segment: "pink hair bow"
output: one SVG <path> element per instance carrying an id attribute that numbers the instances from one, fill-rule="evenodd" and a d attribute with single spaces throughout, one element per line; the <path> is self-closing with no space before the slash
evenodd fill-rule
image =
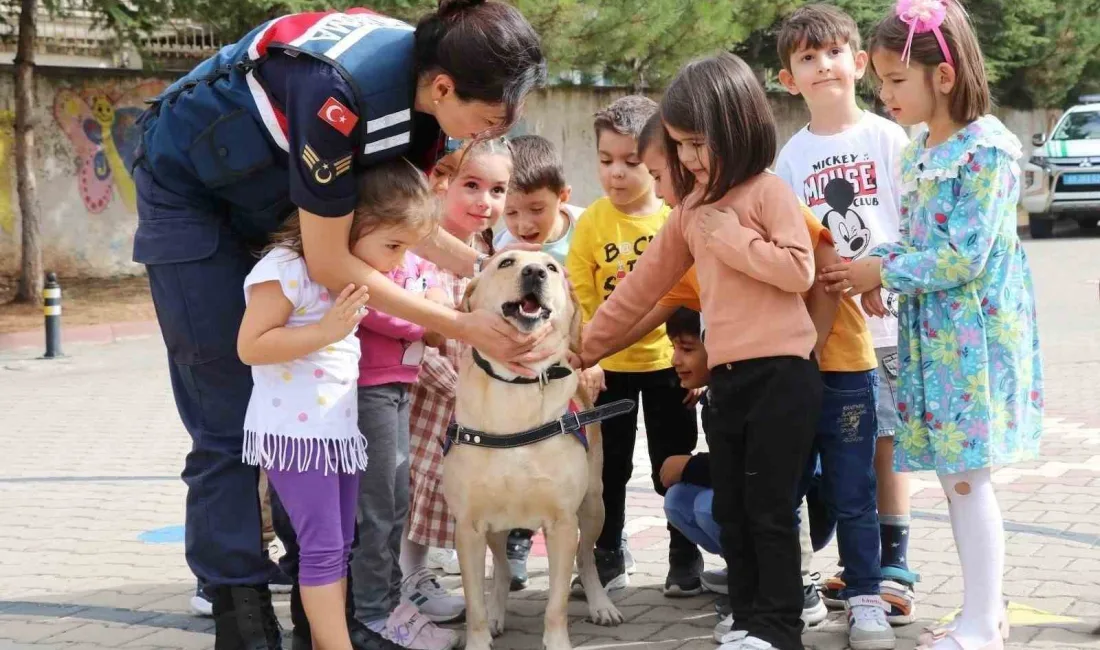
<path id="1" fill-rule="evenodd" d="M 954 66 L 954 61 L 940 28 L 946 17 L 948 0 L 899 0 L 896 7 L 896 11 L 898 18 L 909 26 L 909 32 L 907 41 L 901 56 L 908 66 L 911 55 L 912 42 L 915 34 L 931 32 L 935 35 L 947 63 Z"/>

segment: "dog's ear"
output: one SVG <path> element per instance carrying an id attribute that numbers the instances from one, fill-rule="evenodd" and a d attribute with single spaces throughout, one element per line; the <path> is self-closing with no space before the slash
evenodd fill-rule
<path id="1" fill-rule="evenodd" d="M 465 290 L 461 301 L 458 307 L 458 311 L 464 312 L 468 312 L 472 311 L 470 303 L 478 282 L 478 277 L 474 277 L 468 284 Z"/>
<path id="2" fill-rule="evenodd" d="M 569 327 L 569 348 L 571 352 L 579 355 L 582 347 L 582 340 L 583 314 L 581 305 L 571 282 L 565 279 L 566 290 L 572 309 L 572 314 Z"/>

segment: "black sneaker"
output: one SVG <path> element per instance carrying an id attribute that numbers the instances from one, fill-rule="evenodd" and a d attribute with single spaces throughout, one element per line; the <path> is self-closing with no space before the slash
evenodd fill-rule
<path id="1" fill-rule="evenodd" d="M 348 622 L 351 642 L 354 650 L 407 650 L 406 648 L 384 637 L 381 633 L 373 631 L 363 624 L 353 619 Z"/>
<path id="2" fill-rule="evenodd" d="M 510 532 L 507 542 L 507 557 L 511 575 L 510 591 L 516 591 L 524 589 L 528 584 L 527 562 L 532 545 L 532 531 L 517 529 Z"/>
<path id="3" fill-rule="evenodd" d="M 701 576 L 704 566 L 702 554 L 695 548 L 671 551 L 669 555 L 669 569 L 664 586 L 664 596 L 673 598 L 686 597 L 700 594 L 703 590 Z"/>
<path id="4" fill-rule="evenodd" d="M 594 551 L 596 568 L 602 586 L 608 592 L 625 588 L 629 583 L 629 577 L 626 571 L 623 553 L 621 547 L 612 551 L 601 549 L 597 547 Z M 576 576 L 572 582 L 571 588 L 575 591 L 583 592 L 580 576 Z"/>

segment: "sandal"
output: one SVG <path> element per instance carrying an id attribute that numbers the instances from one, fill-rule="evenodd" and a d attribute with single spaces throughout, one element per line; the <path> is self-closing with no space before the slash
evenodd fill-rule
<path id="1" fill-rule="evenodd" d="M 932 644 L 951 634 L 954 630 L 953 621 L 945 625 L 931 626 L 926 627 L 924 631 L 918 638 L 918 647 L 930 646 Z M 1004 609 L 999 622 L 999 629 L 1002 642 L 1009 640 L 1010 634 L 1010 624 L 1008 618 L 1008 603 L 1006 600 Z"/>
<path id="2" fill-rule="evenodd" d="M 921 641 L 914 650 L 935 650 L 934 645 L 945 638 L 950 638 L 955 644 L 959 648 L 963 650 L 967 650 L 963 645 L 954 635 L 953 631 L 948 631 L 947 633 L 931 642 L 927 643 Z M 995 638 L 994 640 L 978 648 L 971 649 L 974 650 L 1005 650 L 1004 639 L 1000 638 Z"/>

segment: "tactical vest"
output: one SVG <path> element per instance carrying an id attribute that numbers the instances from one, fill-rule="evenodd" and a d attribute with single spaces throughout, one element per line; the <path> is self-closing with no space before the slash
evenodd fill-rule
<path id="1" fill-rule="evenodd" d="M 228 206 L 232 223 L 247 239 L 261 239 L 277 227 L 294 208 L 289 201 L 288 171 L 279 149 L 293 157 L 299 152 L 288 152 L 286 120 L 279 107 L 274 105 L 255 69 L 273 50 L 284 50 L 290 56 L 312 56 L 333 66 L 346 80 L 354 94 L 358 115 L 356 164 L 363 167 L 406 154 L 411 143 L 415 86 L 414 28 L 405 23 L 360 8 L 343 12 L 292 14 L 264 23 L 234 44 L 225 47 L 157 96 L 143 121 L 143 140 L 136 159 L 150 170 L 159 184 L 202 205 L 205 196 L 211 206 Z"/>

